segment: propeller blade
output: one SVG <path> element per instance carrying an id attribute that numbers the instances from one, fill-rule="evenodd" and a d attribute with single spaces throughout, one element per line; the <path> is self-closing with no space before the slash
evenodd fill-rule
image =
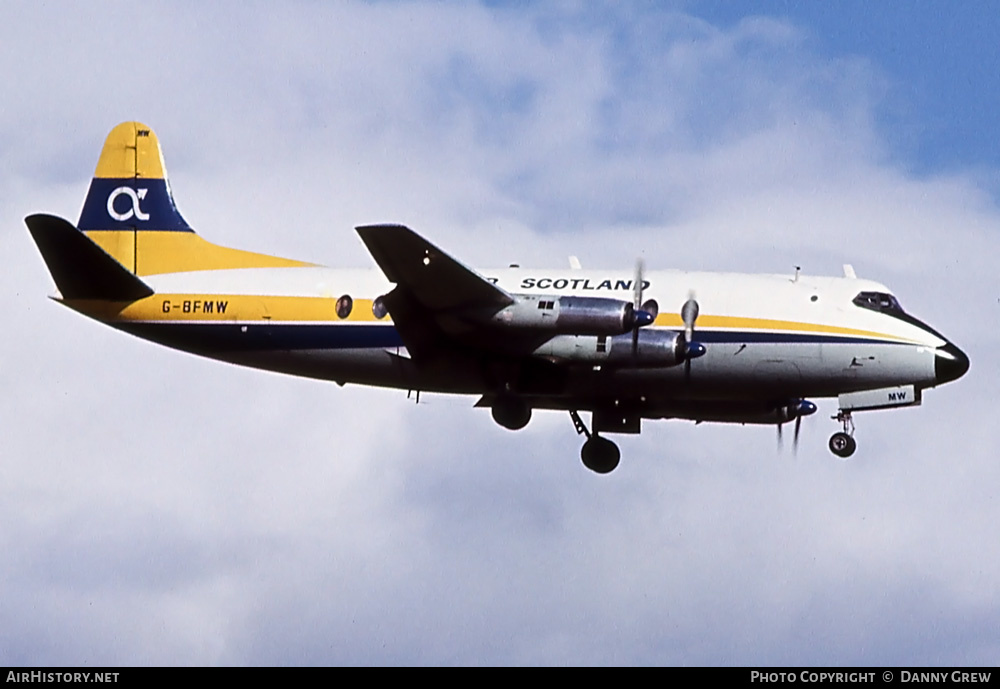
<path id="1" fill-rule="evenodd" d="M 642 300 L 644 285 L 644 263 L 641 258 L 637 258 L 633 283 L 633 318 L 632 341 L 632 356 L 637 357 L 639 334 L 639 328 L 643 326 L 648 325 L 655 320 L 655 314 L 651 314 L 645 310 Z"/>
<path id="2" fill-rule="evenodd" d="M 699 343 L 694 342 L 694 331 L 699 312 L 699 306 L 692 290 L 681 309 L 681 317 L 685 328 L 684 332 L 685 380 L 686 384 L 690 382 L 691 360 L 705 354 L 705 347 Z"/>
<path id="3" fill-rule="evenodd" d="M 641 258 L 637 258 L 636 262 L 634 279 L 633 284 L 633 305 L 636 311 L 641 309 L 644 281 L 643 283 L 644 263 Z"/>
<path id="4" fill-rule="evenodd" d="M 796 416 L 793 439 L 793 454 L 797 455 L 797 451 L 802 418 L 800 414 L 799 416 Z"/>
<path id="5" fill-rule="evenodd" d="M 690 293 L 688 299 L 681 308 L 681 315 L 685 330 L 686 341 L 690 343 L 693 341 L 695 323 L 699 313 L 699 307 L 698 303 L 694 298 L 693 293 Z"/>
<path id="6" fill-rule="evenodd" d="M 783 424 L 777 424 L 777 448 L 779 452 L 783 449 Z"/>

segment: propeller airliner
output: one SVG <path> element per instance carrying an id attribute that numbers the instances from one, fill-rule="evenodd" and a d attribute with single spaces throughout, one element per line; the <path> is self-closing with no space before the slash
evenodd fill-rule
<path id="1" fill-rule="evenodd" d="M 475 396 L 502 428 L 523 429 L 536 409 L 567 411 L 578 433 L 585 436 L 581 454 L 585 467 L 602 474 L 618 466 L 621 452 L 606 434 L 639 434 L 643 420 L 664 419 L 775 425 L 793 423 L 796 444 L 802 419 L 818 410 L 811 398 L 837 398 L 840 429 L 830 437 L 829 449 L 842 458 L 855 453 L 853 412 L 919 405 L 925 390 L 963 376 L 970 359 L 939 332 L 907 313 L 886 286 L 857 277 L 848 265 L 842 277 L 663 271 L 583 271 L 575 261 L 566 270 L 538 270 L 516 267 L 474 270 L 403 225 L 367 225 L 356 228 L 379 270 L 345 270 L 214 245 L 196 234 L 175 207 L 157 137 L 144 124 L 126 121 L 108 134 L 77 225 L 53 215 L 34 214 L 25 221 L 56 283 L 54 299 L 84 315 L 141 338 L 224 362 L 338 382 Z"/>

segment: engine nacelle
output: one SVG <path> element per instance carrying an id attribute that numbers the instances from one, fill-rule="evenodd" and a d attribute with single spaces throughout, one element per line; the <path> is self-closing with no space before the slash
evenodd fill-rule
<path id="1" fill-rule="evenodd" d="M 630 332 L 636 324 L 635 310 L 631 302 L 598 297 L 515 295 L 515 302 L 492 315 L 489 320 L 492 325 L 518 329 L 534 329 L 574 335 L 617 335 Z"/>
<path id="2" fill-rule="evenodd" d="M 683 334 L 671 331 L 639 330 L 637 344 L 633 352 L 633 335 L 629 333 L 610 338 L 608 360 L 609 365 L 648 367 L 668 367 L 683 363 L 685 347 Z"/>
<path id="3" fill-rule="evenodd" d="M 592 365 L 606 365 L 620 367 L 639 367 L 646 368 L 674 366 L 683 362 L 684 341 L 681 333 L 667 331 L 639 330 L 638 343 L 633 353 L 633 336 L 631 332 L 614 336 L 574 335 L 557 335 L 536 349 L 533 355 L 567 363 L 584 363 Z"/>

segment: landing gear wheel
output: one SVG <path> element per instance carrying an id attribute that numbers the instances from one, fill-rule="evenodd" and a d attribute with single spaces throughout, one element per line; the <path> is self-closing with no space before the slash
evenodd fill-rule
<path id="1" fill-rule="evenodd" d="M 831 452 L 840 457 L 845 458 L 849 457 L 854 454 L 857 448 L 857 443 L 851 436 L 844 432 L 837 432 L 830 437 L 829 444 L 829 448 Z"/>
<path id="2" fill-rule="evenodd" d="M 581 457 L 584 464 L 588 469 L 600 474 L 606 474 L 614 470 L 619 465 L 621 454 L 616 443 L 594 434 L 584 444 L 581 451 Z"/>
<path id="3" fill-rule="evenodd" d="M 491 410 L 493 419 L 500 425 L 510 430 L 518 430 L 526 426 L 531 418 L 532 411 L 531 407 L 515 397 L 514 398 L 498 399 L 493 405 Z"/>

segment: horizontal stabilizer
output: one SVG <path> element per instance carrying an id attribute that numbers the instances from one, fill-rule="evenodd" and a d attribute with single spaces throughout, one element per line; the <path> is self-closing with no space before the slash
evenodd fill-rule
<path id="1" fill-rule="evenodd" d="M 413 231 L 403 225 L 371 225 L 356 228 L 373 257 L 388 279 L 409 293 L 416 302 L 432 312 L 481 307 L 494 307 L 498 309 L 513 303 L 513 299 L 508 293 L 447 254 Z"/>
<path id="2" fill-rule="evenodd" d="M 118 301 L 132 301 L 152 295 L 154 291 L 69 222 L 59 217 L 42 214 L 27 216 L 25 221 L 51 273 L 62 296 L 67 299 L 100 299 Z"/>

